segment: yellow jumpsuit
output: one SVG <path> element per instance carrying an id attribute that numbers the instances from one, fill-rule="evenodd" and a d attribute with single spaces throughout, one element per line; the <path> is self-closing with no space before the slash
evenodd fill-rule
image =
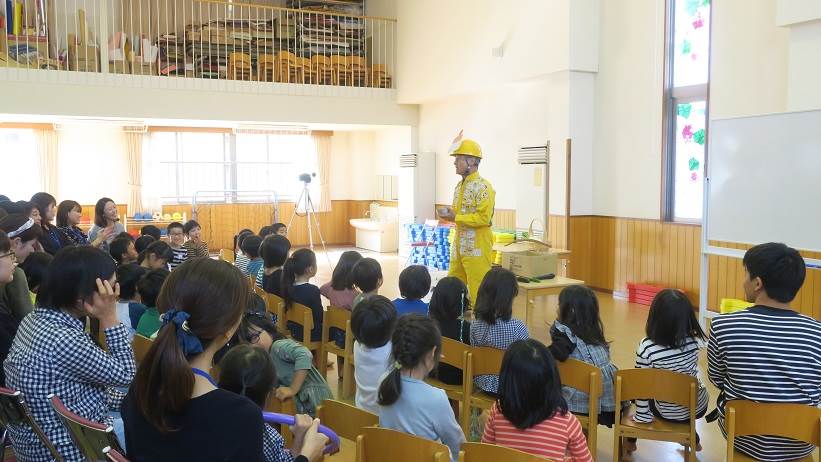
<path id="1" fill-rule="evenodd" d="M 479 286 L 484 276 L 491 269 L 492 257 L 493 236 L 491 228 L 495 205 L 495 192 L 489 182 L 480 176 L 478 172 L 474 172 L 462 180 L 456 187 L 454 193 L 453 205 L 456 227 L 454 240 L 452 244 L 449 276 L 457 277 L 467 285 L 471 302 L 475 304 Z"/>

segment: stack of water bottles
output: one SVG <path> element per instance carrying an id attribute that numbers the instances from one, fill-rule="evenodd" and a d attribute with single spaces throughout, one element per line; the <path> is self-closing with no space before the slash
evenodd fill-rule
<path id="1" fill-rule="evenodd" d="M 417 246 L 411 245 L 411 253 L 408 260 L 410 264 L 417 264 L 440 270 L 448 270 L 450 265 L 450 248 L 452 240 L 451 234 L 454 230 L 453 226 L 439 226 L 432 228 L 423 224 L 408 224 L 406 227 L 410 244 L 428 242 L 432 242 L 431 246 Z"/>

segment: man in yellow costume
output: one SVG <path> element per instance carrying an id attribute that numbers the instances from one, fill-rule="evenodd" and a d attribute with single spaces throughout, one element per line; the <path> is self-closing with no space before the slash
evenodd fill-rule
<path id="1" fill-rule="evenodd" d="M 449 276 L 455 276 L 467 284 L 471 302 L 475 304 L 479 286 L 484 276 L 491 269 L 492 257 L 493 235 L 491 228 L 495 205 L 495 192 L 490 183 L 479 175 L 478 170 L 482 157 L 482 149 L 476 141 L 462 138 L 461 131 L 450 148 L 450 155 L 454 157 L 455 170 L 462 178 L 455 188 L 452 206 L 440 210 L 440 217 L 456 223 L 455 237 L 452 246 Z"/>

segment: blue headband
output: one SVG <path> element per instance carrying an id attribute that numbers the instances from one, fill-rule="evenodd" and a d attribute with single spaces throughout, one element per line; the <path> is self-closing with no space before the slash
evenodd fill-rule
<path id="1" fill-rule="evenodd" d="M 202 344 L 196 335 L 190 329 L 186 320 L 191 316 L 183 311 L 173 309 L 166 312 L 163 317 L 163 326 L 172 323 L 176 326 L 176 333 L 177 341 L 185 356 L 201 353 L 204 350 Z"/>

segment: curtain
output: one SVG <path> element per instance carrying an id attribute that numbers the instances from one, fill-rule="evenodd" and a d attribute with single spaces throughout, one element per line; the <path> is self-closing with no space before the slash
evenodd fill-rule
<path id="1" fill-rule="evenodd" d="M 57 134 L 54 130 L 48 129 L 35 129 L 36 151 L 39 157 L 41 187 L 41 191 L 47 192 L 59 198 L 58 183 L 58 173 L 59 169 L 58 162 L 58 139 Z"/>
<path id="2" fill-rule="evenodd" d="M 127 163 L 128 173 L 129 197 L 128 201 L 129 211 L 135 213 L 143 211 L 142 196 L 142 163 L 143 133 L 137 132 L 123 132 L 124 145 Z"/>
<path id="3" fill-rule="evenodd" d="M 316 211 L 319 212 L 331 212 L 331 206 L 330 181 L 331 143 L 331 139 L 330 135 L 324 134 L 312 134 L 312 138 L 316 149 L 317 167 L 319 179 L 320 201 Z"/>

